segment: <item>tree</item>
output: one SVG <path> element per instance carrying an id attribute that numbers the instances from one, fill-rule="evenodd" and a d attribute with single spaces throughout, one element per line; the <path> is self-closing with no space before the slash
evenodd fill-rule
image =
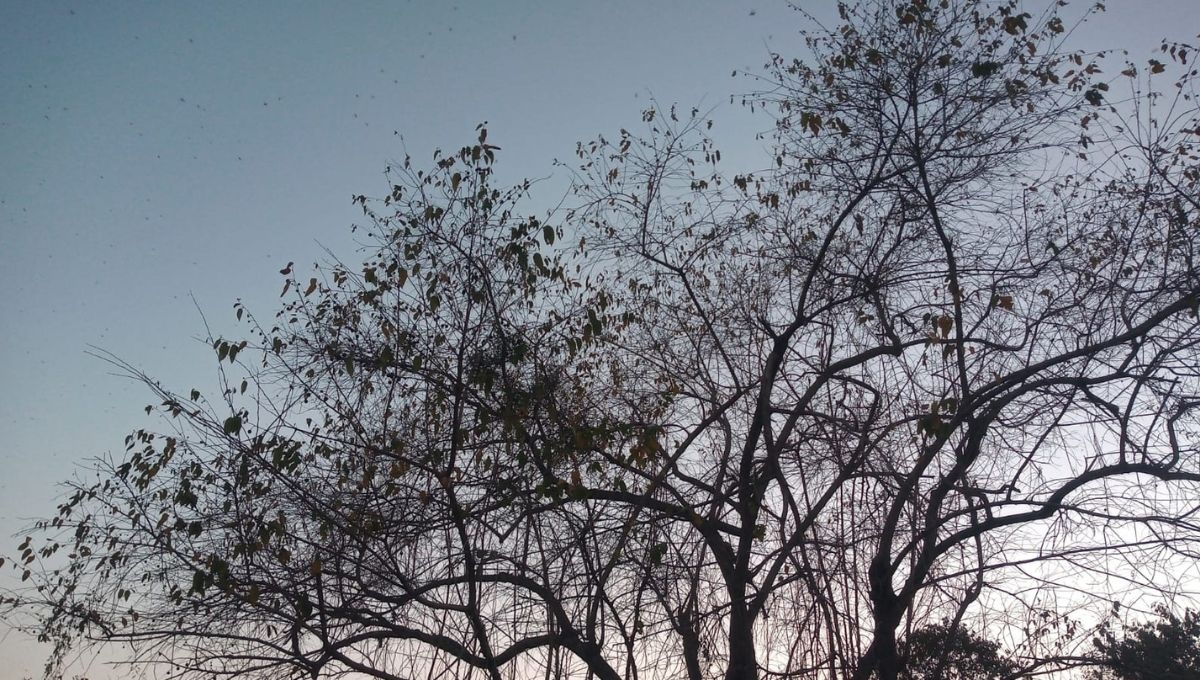
<path id="1" fill-rule="evenodd" d="M 361 266 L 335 263 L 309 276 L 285 266 L 284 308 L 272 321 L 235 307 L 248 337 L 211 339 L 228 388 L 221 395 L 171 391 L 113 357 L 154 391 L 169 428 L 132 433 L 125 458 L 106 462 L 97 481 L 77 481 L 55 517 L 9 562 L 36 586 L 11 600 L 61 652 L 91 640 L 129 642 L 139 663 L 162 663 L 181 676 L 515 677 L 900 678 L 905 634 L 946 618 L 1005 636 L 1023 670 L 1065 669 L 1087 634 L 1081 607 L 1124 591 L 1168 589 L 1161 575 L 1198 548 L 1193 516 L 1200 483 L 1196 428 L 1199 278 L 1195 264 L 1200 186 L 1192 48 L 1176 45 L 1108 80 L 1098 56 L 1067 51 L 1063 18 L 1028 14 L 1017 2 L 876 0 L 841 8 L 842 27 L 807 32 L 808 59 L 773 57 L 748 103 L 774 116 L 768 168 L 725 176 L 701 115 L 669 109 L 644 112 L 643 129 L 579 145 L 568 207 L 539 219 L 522 211 L 530 186 L 495 187 L 496 148 L 483 127 L 472 143 L 422 169 L 409 159 L 390 171 L 386 196 L 357 196 L 376 247 Z"/>
<path id="2" fill-rule="evenodd" d="M 1015 676 L 1018 665 L 1001 654 L 1000 645 L 950 621 L 946 621 L 917 629 L 908 636 L 903 646 L 904 670 L 900 676 L 910 680 L 1001 680 Z"/>
<path id="3" fill-rule="evenodd" d="M 1102 670 L 1094 673 L 1093 677 L 1099 680 L 1110 678 L 1117 680 L 1184 680 L 1200 676 L 1200 612 L 1189 610 L 1181 617 L 1160 605 L 1155 611 L 1159 617 L 1157 621 L 1138 623 L 1126 627 L 1123 636 L 1119 637 L 1109 628 L 1093 641 L 1101 657 Z"/>

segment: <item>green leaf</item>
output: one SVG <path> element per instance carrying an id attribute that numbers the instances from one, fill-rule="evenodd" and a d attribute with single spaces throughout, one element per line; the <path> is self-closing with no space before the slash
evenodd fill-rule
<path id="1" fill-rule="evenodd" d="M 543 229 L 543 234 L 544 240 L 547 245 L 553 245 L 555 238 L 555 231 L 553 227 L 547 224 Z"/>
<path id="2" fill-rule="evenodd" d="M 226 419 L 223 424 L 223 429 L 226 434 L 236 434 L 242 429 L 242 418 L 237 414 Z"/>

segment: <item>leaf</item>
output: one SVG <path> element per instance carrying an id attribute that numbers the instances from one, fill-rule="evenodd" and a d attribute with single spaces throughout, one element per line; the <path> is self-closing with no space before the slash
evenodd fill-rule
<path id="1" fill-rule="evenodd" d="M 393 349 L 388 345 L 384 345 L 384 347 L 380 350 L 377 361 L 378 366 L 386 368 L 394 364 L 395 359 Z"/>
<path id="2" fill-rule="evenodd" d="M 555 238 L 555 231 L 553 227 L 549 225 L 545 225 L 543 229 L 543 236 L 544 240 L 547 245 L 553 245 Z"/>
<path id="3" fill-rule="evenodd" d="M 311 278 L 309 284 L 304 292 L 305 296 L 309 296 L 316 290 L 318 286 L 317 279 L 315 278 Z"/>
<path id="4" fill-rule="evenodd" d="M 943 338 L 948 338 L 954 326 L 954 320 L 949 316 L 943 315 L 938 318 L 938 325 Z"/>
<path id="5" fill-rule="evenodd" d="M 242 429 L 242 419 L 240 415 L 235 415 L 226 419 L 223 424 L 223 429 L 225 433 L 230 435 L 237 434 Z"/>
<path id="6" fill-rule="evenodd" d="M 1006 17 L 1003 21 L 1003 30 L 1010 35 L 1017 35 L 1025 31 L 1027 27 L 1026 19 L 1031 15 L 1022 13 L 1018 15 Z"/>
<path id="7" fill-rule="evenodd" d="M 1091 88 L 1085 92 L 1084 97 L 1086 101 L 1094 106 L 1099 106 L 1103 104 L 1104 98 L 1100 91 L 1096 88 Z"/>
<path id="8" fill-rule="evenodd" d="M 971 72 L 974 77 L 981 78 L 986 78 L 991 76 L 998 72 L 1001 66 L 998 62 L 989 61 L 974 63 L 971 68 Z"/>
<path id="9" fill-rule="evenodd" d="M 658 543 L 651 547 L 649 553 L 649 557 L 652 564 L 660 564 L 665 556 L 667 552 L 668 547 L 666 543 Z"/>

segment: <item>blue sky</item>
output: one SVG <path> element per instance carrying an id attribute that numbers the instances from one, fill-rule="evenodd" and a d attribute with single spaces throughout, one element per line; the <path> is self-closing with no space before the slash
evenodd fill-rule
<path id="1" fill-rule="evenodd" d="M 718 109 L 716 115 L 726 166 L 751 167 L 759 163 L 753 133 L 771 121 L 729 104 L 729 94 L 754 88 L 730 72 L 761 67 L 770 49 L 798 56 L 800 17 L 781 2 L 750 3 L 684 0 L 383 2 L 10 2 L 0 3 L 0 268 L 0 522 L 0 538 L 17 532 L 30 518 L 53 512 L 56 483 L 88 458 L 120 452 L 126 432 L 150 424 L 142 411 L 148 394 L 86 353 L 89 345 L 109 350 L 180 390 L 213 383 L 211 352 L 201 341 L 204 314 L 216 332 L 234 332 L 232 304 L 239 297 L 265 317 L 275 310 L 282 265 L 323 259 L 322 245 L 350 261 L 356 257 L 348 228 L 360 215 L 349 196 L 384 189 L 383 166 L 407 152 L 420 161 L 438 146 L 454 148 L 471 140 L 475 124 L 485 120 L 501 152 L 501 171 L 512 179 L 548 176 L 553 159 L 570 157 L 576 141 L 634 124 L 649 100 Z M 1078 37 L 1086 45 L 1151 49 L 1163 37 L 1194 41 L 1200 15 L 1194 0 L 1120 2 Z M 37 674 L 41 652 L 29 641 L 0 631 L 0 657 L 17 661 L 0 668 L 0 680 Z M 535 196 L 546 206 L 560 197 L 551 180 Z M 828 16 L 834 3 L 824 0 L 803 5 Z"/>

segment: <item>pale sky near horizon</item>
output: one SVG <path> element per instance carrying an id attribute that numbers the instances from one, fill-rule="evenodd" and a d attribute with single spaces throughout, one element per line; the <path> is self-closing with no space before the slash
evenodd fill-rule
<path id="1" fill-rule="evenodd" d="M 263 317 L 275 312 L 282 265 L 324 259 L 323 246 L 350 262 L 356 257 L 348 227 L 362 216 L 349 196 L 382 191 L 384 165 L 408 153 L 422 163 L 435 147 L 454 148 L 472 141 L 475 124 L 487 120 L 505 178 L 550 176 L 553 158 L 570 158 L 576 141 L 634 126 L 649 99 L 715 111 L 726 166 L 762 165 L 753 132 L 769 128 L 771 119 L 729 104 L 729 96 L 755 87 L 730 71 L 758 71 L 771 50 L 800 57 L 800 16 L 780 1 L 587 0 L 280 2 L 110 2 L 0 1 L 0 287 L 0 529 L 0 555 L 11 553 L 23 524 L 54 511 L 55 485 L 88 458 L 121 452 L 124 434 L 156 423 L 142 412 L 149 395 L 87 353 L 90 345 L 108 350 L 180 390 L 213 383 L 212 351 L 201 342 L 205 315 L 216 331 L 234 332 L 232 303 L 240 297 Z M 1198 0 L 1117 0 L 1079 36 L 1090 47 L 1125 47 L 1147 54 L 1163 37 L 1196 43 L 1200 12 Z M 0 680 L 38 675 L 44 649 L 0 626 Z M 798 3 L 818 14 L 831 14 L 832 0 Z M 531 205 L 550 205 L 559 197 L 552 188 Z M 122 673 L 93 667 L 90 678 L 120 677 Z M 13 583 L 8 568 L 0 570 L 0 588 Z"/>

